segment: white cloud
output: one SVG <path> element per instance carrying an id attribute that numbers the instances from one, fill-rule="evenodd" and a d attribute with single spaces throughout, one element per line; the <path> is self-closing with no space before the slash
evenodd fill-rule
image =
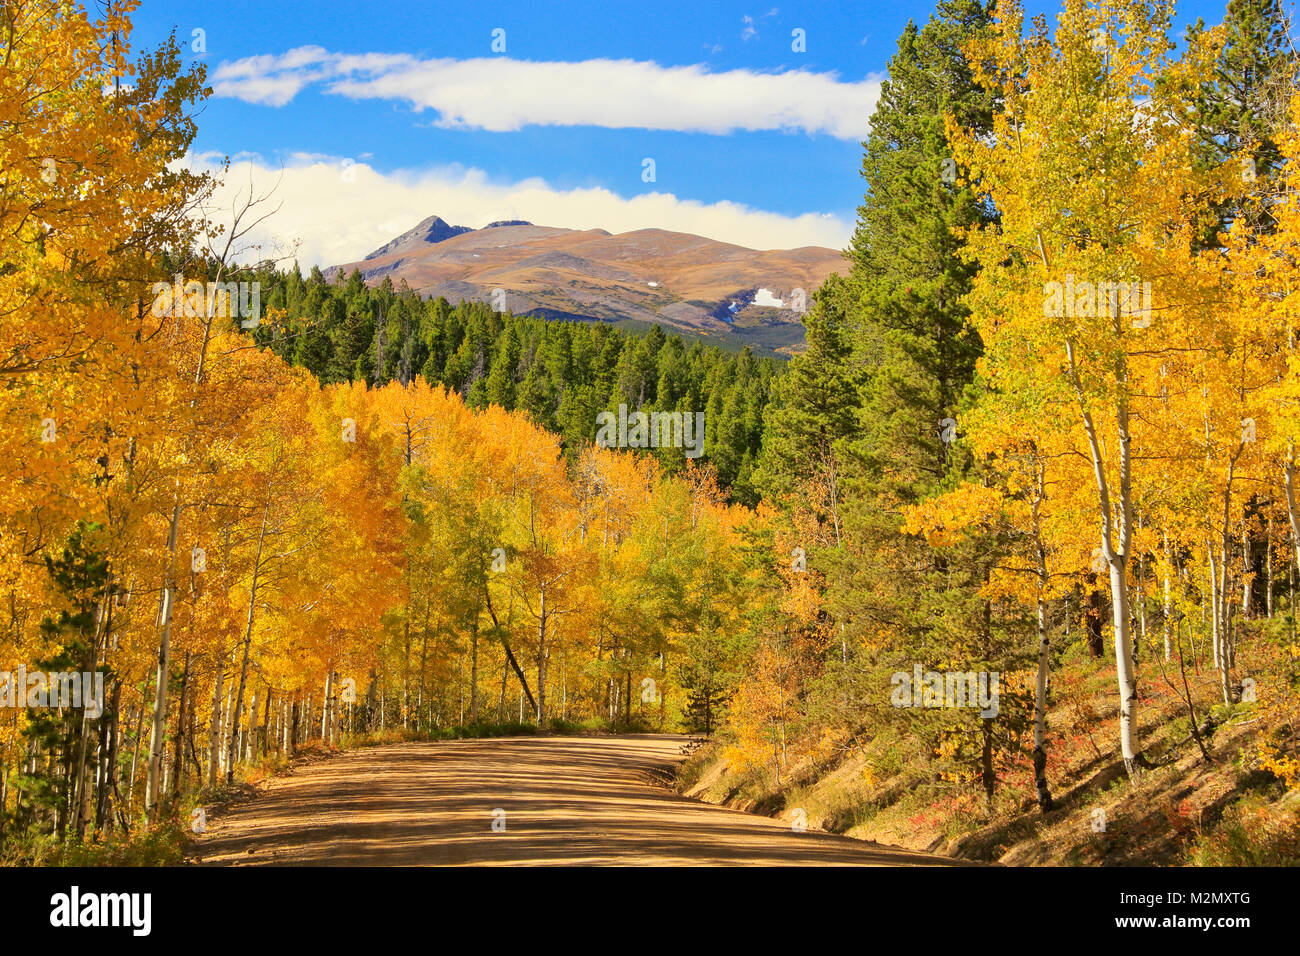
<path id="1" fill-rule="evenodd" d="M 320 84 L 325 93 L 357 99 L 397 100 L 438 112 L 438 126 L 512 132 L 529 125 L 659 129 L 721 134 L 737 130 L 801 130 L 855 140 L 863 138 L 879 95 L 880 81 L 841 82 L 835 74 L 795 70 L 764 74 L 744 69 L 712 73 L 704 65 L 664 66 L 646 61 L 600 59 L 572 62 L 536 62 L 497 58 L 420 60 L 405 54 L 340 54 L 305 46 L 278 56 L 262 55 L 220 63 L 212 78 L 215 95 L 283 107 L 307 86 Z"/>
<path id="2" fill-rule="evenodd" d="M 744 28 L 741 34 L 742 41 L 746 42 L 757 37 L 757 22 L 754 16 L 746 15 L 742 15 L 742 21 Z M 776 16 L 779 12 L 779 8 L 773 7 L 766 13 L 759 16 L 757 20 L 766 20 Z"/>
<path id="3" fill-rule="evenodd" d="M 304 157 L 280 168 L 259 160 L 234 161 L 209 213 L 217 224 L 229 222 L 229 210 L 250 187 L 260 195 L 274 187 L 274 197 L 264 210 L 280 205 L 280 210 L 246 239 L 263 245 L 243 258 L 252 259 L 289 254 L 297 242 L 296 257 L 304 269 L 356 261 L 432 214 L 452 224 L 479 228 L 495 220 L 524 219 L 539 225 L 580 229 L 601 228 L 613 233 L 649 228 L 687 232 L 756 249 L 782 249 L 813 245 L 842 248 L 852 234 L 852 224 L 835 215 L 811 213 L 793 217 L 749 208 L 734 202 L 703 203 L 657 192 L 625 198 L 603 188 L 556 190 L 537 178 L 516 182 L 492 182 L 481 170 L 453 167 L 383 174 L 362 163 Z M 195 168 L 215 169 L 216 156 L 192 156 L 188 163 Z"/>

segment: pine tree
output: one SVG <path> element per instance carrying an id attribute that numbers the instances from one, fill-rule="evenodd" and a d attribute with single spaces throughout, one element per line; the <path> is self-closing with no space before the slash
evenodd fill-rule
<path id="1" fill-rule="evenodd" d="M 992 213 L 960 179 L 944 130 L 949 116 L 971 129 L 991 129 L 996 102 L 974 82 L 963 48 L 992 25 L 992 5 L 968 0 L 945 0 L 923 28 L 910 23 L 900 38 L 865 145 L 862 172 L 867 187 L 851 249 L 849 276 L 826 283 L 808 320 L 809 353 L 794 361 L 772 412 L 763 472 L 766 487 L 793 489 L 797 499 L 792 513 L 809 566 L 825 576 L 825 610 L 843 626 L 829 691 L 841 713 L 881 713 L 891 671 L 908 670 L 916 663 L 939 670 L 997 671 L 1015 655 L 1024 622 L 1002 618 L 981 594 L 999 550 L 988 536 L 942 549 L 903 531 L 902 510 L 967 475 L 973 464 L 954 439 L 964 392 L 973 381 L 981 347 L 963 301 L 978 267 L 964 258 L 960 228 L 991 221 Z M 967 713 L 935 719 L 932 712 L 883 708 L 889 719 L 908 720 L 912 733 L 979 778 L 987 795 L 993 793 L 998 745 L 991 721 Z M 850 643 L 876 649 L 869 655 L 849 655 Z"/>
<path id="2" fill-rule="evenodd" d="M 1289 35 L 1287 19 L 1278 0 L 1230 0 L 1222 26 L 1226 34 L 1212 77 L 1201 85 L 1196 107 L 1196 124 L 1201 160 L 1206 169 L 1237 157 L 1248 180 L 1275 176 L 1282 162 L 1277 138 L 1287 122 L 1287 113 L 1296 74 L 1296 59 Z M 1216 234 L 1226 232 L 1234 218 L 1244 212 L 1255 231 L 1266 231 L 1269 215 L 1263 202 L 1244 205 L 1234 199 L 1216 203 L 1217 221 L 1201 241 L 1210 248 L 1220 245 Z M 1186 31 L 1189 44 L 1203 37 L 1208 30 L 1200 18 Z"/>
<path id="3" fill-rule="evenodd" d="M 846 282 L 833 274 L 815 295 L 815 305 L 804 318 L 807 350 L 791 359 L 787 371 L 773 386 L 773 400 L 767 409 L 767 436 L 755 481 L 764 494 L 791 493 L 796 477 L 824 468 L 836 442 L 854 436 L 857 426 L 858 387 L 848 333 L 845 296 Z"/>

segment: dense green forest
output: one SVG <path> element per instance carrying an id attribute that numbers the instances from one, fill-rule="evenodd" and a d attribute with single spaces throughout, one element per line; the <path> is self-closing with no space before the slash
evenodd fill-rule
<path id="1" fill-rule="evenodd" d="M 761 445 L 765 407 L 784 361 L 757 357 L 747 348 L 738 353 L 686 341 L 657 327 L 644 334 L 625 332 L 603 322 L 556 321 L 495 312 L 487 303 L 467 301 L 452 306 L 445 298 L 423 299 L 404 285 L 396 289 L 389 279 L 367 287 L 358 271 L 330 283 L 316 267 L 304 278 L 296 265 L 287 271 L 259 270 L 263 313 L 277 317 L 251 331 L 255 339 L 289 362 L 309 369 L 324 385 L 355 380 L 379 387 L 393 380 L 407 385 L 416 375 L 459 393 L 472 409 L 497 405 L 509 411 L 524 409 L 536 423 L 559 434 L 570 457 L 594 438 L 598 413 L 624 404 L 631 410 L 705 412 L 705 453 L 734 500 L 751 505 L 758 499 L 751 478 Z M 652 451 L 671 474 L 681 468 L 685 459 L 680 447 Z"/>

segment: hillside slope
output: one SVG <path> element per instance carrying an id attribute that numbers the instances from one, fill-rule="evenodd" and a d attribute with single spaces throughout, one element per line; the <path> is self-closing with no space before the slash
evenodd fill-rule
<path id="1" fill-rule="evenodd" d="M 1078 656 L 1056 673 L 1049 723 L 1048 771 L 1055 807 L 1042 815 L 1034 801 L 1032 775 L 1026 764 L 1004 768 L 991 805 L 972 786 L 959 786 L 933 773 L 927 756 L 901 728 L 884 728 L 821 755 L 805 756 L 783 767 L 779 784 L 771 760 L 756 765 L 728 735 L 719 735 L 684 764 L 676 782 L 683 795 L 790 821 L 800 810 L 809 827 L 920 851 L 1008 865 L 1295 865 L 1300 859 L 1300 787 L 1291 787 L 1261 766 L 1258 747 L 1267 732 L 1255 704 L 1224 705 L 1216 700 L 1213 670 L 1189 671 L 1188 680 L 1209 759 L 1202 754 L 1192 735 L 1175 662 L 1165 671 L 1170 680 L 1154 679 L 1142 690 L 1142 739 L 1153 764 L 1133 785 L 1126 780 L 1115 739 L 1117 707 L 1103 704 L 1115 669 Z"/>
<path id="2" fill-rule="evenodd" d="M 474 229 L 451 225 L 433 215 L 358 261 L 333 267 L 326 274 L 359 270 L 370 285 L 389 277 L 396 286 L 404 281 L 423 297 L 444 297 L 454 304 L 466 300 L 485 301 L 518 314 L 601 320 L 632 329 L 657 324 L 681 332 L 780 350 L 796 349 L 804 338 L 799 312 L 816 288 L 843 262 L 839 251 L 820 247 L 760 251 L 684 233 L 649 228 L 615 235 L 600 229 L 578 230 L 541 226 L 514 220 Z"/>

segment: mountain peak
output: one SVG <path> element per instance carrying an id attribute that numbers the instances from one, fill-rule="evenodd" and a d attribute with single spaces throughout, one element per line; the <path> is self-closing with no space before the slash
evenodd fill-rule
<path id="1" fill-rule="evenodd" d="M 613 234 L 605 230 L 539 226 L 519 219 L 497 220 L 477 230 L 451 225 L 432 215 L 359 262 L 336 266 L 347 274 L 359 268 L 366 282 L 404 282 L 422 296 L 498 303 L 503 292 L 509 311 L 543 317 L 602 321 L 635 329 L 658 324 L 689 335 L 753 345 L 764 352 L 798 347 L 803 340 L 803 325 L 793 303 L 805 300 L 843 262 L 839 251 L 817 247 L 761 251 L 688 233 L 657 228 Z"/>
<path id="2" fill-rule="evenodd" d="M 437 243 L 453 237 L 473 230 L 469 227 L 448 225 L 440 216 L 434 215 L 423 220 L 413 228 L 400 235 L 365 257 L 364 261 L 399 251 L 408 251 L 429 244 Z"/>

